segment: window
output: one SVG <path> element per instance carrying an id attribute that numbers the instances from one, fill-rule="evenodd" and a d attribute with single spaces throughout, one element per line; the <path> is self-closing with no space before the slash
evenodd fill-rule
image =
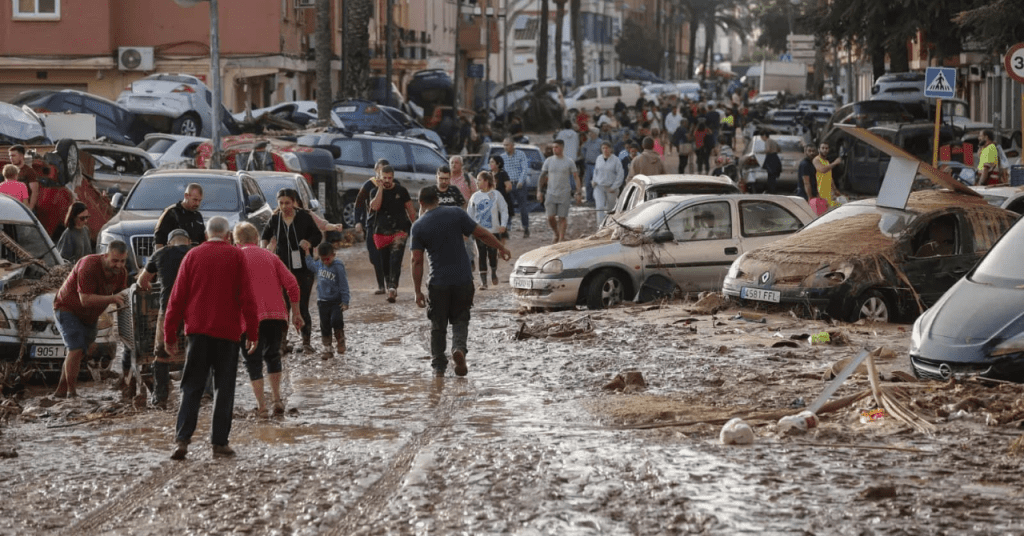
<path id="1" fill-rule="evenodd" d="M 415 144 L 410 144 L 417 173 L 423 173 L 436 174 L 437 168 L 448 163 L 437 152 L 427 147 Z"/>
<path id="2" fill-rule="evenodd" d="M 357 139 L 335 139 L 332 144 L 340 149 L 340 155 L 336 158 L 336 162 L 341 165 L 360 167 L 373 167 L 373 163 L 367 161 L 362 141 Z"/>
<path id="3" fill-rule="evenodd" d="M 742 234 L 747 237 L 766 236 L 791 233 L 801 228 L 802 224 L 800 220 L 786 209 L 774 203 L 766 201 L 741 201 L 740 206 L 740 213 Z"/>
<path id="4" fill-rule="evenodd" d="M 729 202 L 712 202 L 689 207 L 681 211 L 669 219 L 668 226 L 677 241 L 687 240 L 692 241 L 732 238 L 731 214 Z"/>
<path id="5" fill-rule="evenodd" d="M 369 143 L 371 147 L 370 152 L 373 156 L 374 161 L 381 158 L 387 159 L 395 172 L 412 172 L 413 168 L 407 156 L 404 144 L 394 142 L 373 140 Z"/>
<path id="6" fill-rule="evenodd" d="M 621 88 L 618 86 L 609 86 L 611 87 L 606 87 L 602 89 L 603 95 L 606 97 L 621 97 Z"/>
<path id="7" fill-rule="evenodd" d="M 583 100 L 596 99 L 597 97 L 597 88 L 590 88 L 585 91 L 582 94 L 579 98 L 579 100 Z"/>
<path id="8" fill-rule="evenodd" d="M 13 18 L 16 20 L 60 20 L 60 0 L 12 0 L 13 8 Z"/>

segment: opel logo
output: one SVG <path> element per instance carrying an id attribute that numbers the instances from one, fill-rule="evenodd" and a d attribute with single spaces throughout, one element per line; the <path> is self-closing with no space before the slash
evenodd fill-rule
<path id="1" fill-rule="evenodd" d="M 951 367 L 947 363 L 942 363 L 938 368 L 938 372 L 942 379 L 947 380 L 951 377 L 952 373 Z"/>
<path id="2" fill-rule="evenodd" d="M 760 283 L 763 284 L 767 284 L 769 280 L 771 275 L 769 271 L 765 271 L 760 277 Z"/>

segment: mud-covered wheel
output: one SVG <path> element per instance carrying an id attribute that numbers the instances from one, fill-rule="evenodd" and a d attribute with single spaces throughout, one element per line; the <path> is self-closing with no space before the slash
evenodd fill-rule
<path id="1" fill-rule="evenodd" d="M 625 291 L 625 283 L 621 275 L 611 270 L 602 270 L 591 279 L 587 292 L 587 297 L 586 304 L 589 309 L 596 310 L 603 309 L 614 306 L 622 302 Z"/>
<path id="2" fill-rule="evenodd" d="M 60 166 L 58 179 L 62 185 L 72 183 L 79 172 L 80 164 L 79 149 L 75 140 L 69 139 L 62 139 L 57 142 L 55 149 L 60 159 Z"/>
<path id="3" fill-rule="evenodd" d="M 864 319 L 870 322 L 889 322 L 894 314 L 892 307 L 888 299 L 881 292 L 874 290 L 869 290 L 860 295 L 855 302 L 851 314 L 850 321 L 855 322 L 861 319 Z"/>
<path id="4" fill-rule="evenodd" d="M 201 136 L 201 121 L 198 116 L 192 113 L 187 113 L 174 120 L 172 127 L 172 133 L 174 134 L 188 136 Z"/>
<path id="5" fill-rule="evenodd" d="M 358 193 L 350 191 L 345 193 L 343 202 L 342 213 L 342 223 L 347 228 L 353 228 L 358 222 L 356 219 L 356 203 L 355 203 Z"/>

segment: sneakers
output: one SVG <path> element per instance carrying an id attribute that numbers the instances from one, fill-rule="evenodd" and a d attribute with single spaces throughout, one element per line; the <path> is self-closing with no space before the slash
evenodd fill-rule
<path id="1" fill-rule="evenodd" d="M 454 370 L 456 376 L 466 376 L 468 372 L 466 361 L 465 351 L 461 349 L 455 349 L 452 353 L 452 359 L 455 363 Z"/>
<path id="2" fill-rule="evenodd" d="M 491 274 L 491 284 L 495 286 L 499 285 L 499 280 L 497 275 L 496 272 Z"/>
<path id="3" fill-rule="evenodd" d="M 310 337 L 304 336 L 302 345 L 303 353 L 308 355 L 315 353 L 315 349 L 311 345 Z"/>
<path id="4" fill-rule="evenodd" d="M 212 447 L 213 457 L 231 457 L 235 456 L 235 451 L 228 445 L 213 445 Z"/>
<path id="5" fill-rule="evenodd" d="M 385 288 L 381 287 L 382 288 L 379 288 L 372 294 L 377 295 L 383 295 L 387 292 Z"/>
<path id="6" fill-rule="evenodd" d="M 324 350 L 321 354 L 321 360 L 327 360 L 333 358 L 332 342 L 330 337 L 322 337 L 321 340 Z"/>
<path id="7" fill-rule="evenodd" d="M 485 282 L 481 284 L 479 288 L 481 290 L 487 290 L 488 288 L 488 286 L 486 282 Z"/>
<path id="8" fill-rule="evenodd" d="M 395 288 L 392 288 L 388 289 L 387 301 L 390 303 L 395 303 L 397 298 L 397 291 Z"/>
<path id="9" fill-rule="evenodd" d="M 186 457 L 188 449 L 188 443 L 183 441 L 176 441 L 175 445 L 175 449 L 172 453 L 170 457 L 173 460 L 184 460 Z"/>

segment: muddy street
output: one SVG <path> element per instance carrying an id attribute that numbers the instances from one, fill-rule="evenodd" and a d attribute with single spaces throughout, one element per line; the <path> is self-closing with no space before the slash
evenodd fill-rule
<path id="1" fill-rule="evenodd" d="M 1021 386 L 897 382 L 905 371 L 909 325 L 832 324 L 796 318 L 785 312 L 739 314 L 740 309 L 703 310 L 693 299 L 613 308 L 521 314 L 506 282 L 511 262 L 500 267 L 501 285 L 478 292 L 470 331 L 469 376 L 433 378 L 429 363 L 429 323 L 414 302 L 407 256 L 396 305 L 376 295 L 364 248 L 342 250 L 353 291 L 352 308 L 346 313 L 347 355 L 324 361 L 317 355 L 292 355 L 285 362 L 283 386 L 287 408 L 285 416 L 259 420 L 246 374 L 240 366 L 231 443 L 239 454 L 233 459 L 213 459 L 208 442 L 211 408 L 204 405 L 187 461 L 170 461 L 178 391 L 172 390 L 172 409 L 132 408 L 107 379 L 81 385 L 81 398 L 53 403 L 44 386 L 33 386 L 0 426 L 0 451 L 18 456 L 0 459 L 0 534 L 686 534 L 772 533 L 777 534 L 1000 534 L 1024 532 L 1018 477 L 1022 461 L 1015 445 L 1024 411 Z M 750 417 L 765 412 L 797 413 L 824 391 L 823 372 L 865 347 L 892 349 L 877 360 L 886 386 L 897 388 L 910 408 L 936 428 L 924 433 L 877 409 L 870 396 L 820 416 L 820 425 L 804 433 L 780 434 L 775 419 Z M 756 436 L 752 445 L 722 445 L 718 438 L 723 421 L 740 413 L 747 416 Z M 530 240 L 513 231 L 512 256 L 550 241 L 551 232 L 535 212 Z M 854 374 L 832 398 L 837 400 L 870 389 L 866 374 Z M 591 228 L 591 212 L 575 208 L 568 235 L 579 236 Z M 647 386 L 617 383 L 616 374 L 639 371 Z"/>

